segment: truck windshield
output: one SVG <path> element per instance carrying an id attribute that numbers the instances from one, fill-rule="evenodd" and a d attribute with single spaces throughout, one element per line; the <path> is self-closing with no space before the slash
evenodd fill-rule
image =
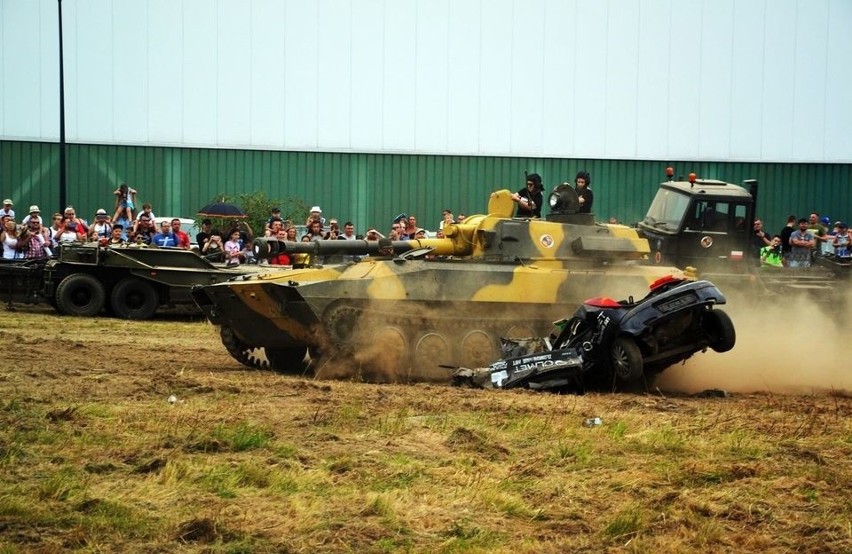
<path id="1" fill-rule="evenodd" d="M 660 189 L 653 201 L 643 221 L 645 225 L 667 230 L 676 231 L 679 227 L 683 219 L 690 201 L 690 197 L 671 190 Z"/>

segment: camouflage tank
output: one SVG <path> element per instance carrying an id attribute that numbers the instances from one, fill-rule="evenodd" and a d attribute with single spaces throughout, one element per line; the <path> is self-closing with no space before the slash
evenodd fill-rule
<path id="1" fill-rule="evenodd" d="M 413 240 L 286 242 L 260 239 L 253 245 L 259 258 L 281 252 L 309 254 L 313 259 L 335 256 L 357 261 L 241 277 L 223 283 L 193 288 L 193 298 L 209 320 L 219 326 L 223 344 L 235 359 L 251 367 L 270 367 L 283 372 L 309 373 L 330 377 L 355 374 L 373 381 L 449 381 L 454 366 L 479 367 L 501 357 L 499 337 L 543 336 L 552 330 L 552 322 L 571 312 L 588 297 L 604 294 L 619 297 L 645 293 L 650 282 L 679 270 L 647 264 L 649 244 L 628 226 L 595 223 L 593 214 L 579 214 L 577 194 L 569 185 L 560 185 L 549 195 L 550 212 L 545 219 L 514 219 L 511 193 L 504 189 L 491 194 L 487 215 L 468 216 L 463 223 L 444 225 L 444 238 Z"/>

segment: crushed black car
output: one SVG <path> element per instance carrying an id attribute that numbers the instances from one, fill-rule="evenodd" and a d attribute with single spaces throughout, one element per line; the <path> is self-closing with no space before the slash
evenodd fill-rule
<path id="1" fill-rule="evenodd" d="M 502 339 L 503 358 L 483 368 L 458 368 L 453 374 L 453 384 L 489 388 L 526 388 L 536 390 L 635 390 L 650 387 L 655 377 L 667 368 L 709 348 L 720 353 L 730 351 L 736 343 L 735 329 L 731 318 L 716 306 L 727 303 L 724 294 L 710 281 L 668 276 L 654 282 L 646 296 L 637 301 L 630 297 L 625 300 L 597 297 L 585 301 L 571 317 L 556 322 L 558 332 L 546 338 Z"/>

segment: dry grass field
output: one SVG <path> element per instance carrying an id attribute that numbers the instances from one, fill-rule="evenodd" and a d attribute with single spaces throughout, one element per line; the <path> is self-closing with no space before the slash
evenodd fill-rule
<path id="1" fill-rule="evenodd" d="M 783 348 L 770 357 L 762 355 L 765 339 L 784 344 L 794 342 L 767 317 L 752 338 L 737 320 L 740 341 L 729 357 L 709 353 L 672 373 L 662 390 L 721 387 L 738 392 L 723 398 L 674 393 L 567 396 L 527 392 L 465 390 L 433 385 L 384 385 L 303 379 L 243 368 L 224 352 L 214 327 L 204 322 L 163 318 L 150 322 L 58 317 L 47 308 L 22 308 L 0 314 L 0 553 L 101 552 L 633 552 L 852 552 L 852 400 L 847 392 L 849 364 L 827 370 L 842 377 L 838 386 L 813 372 L 824 363 L 810 351 L 802 361 Z M 584 427 L 585 418 L 601 417 L 601 426 Z"/>

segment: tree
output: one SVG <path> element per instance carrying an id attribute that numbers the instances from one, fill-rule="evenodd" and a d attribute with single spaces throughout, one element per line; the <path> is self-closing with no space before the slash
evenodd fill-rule
<path id="1" fill-rule="evenodd" d="M 277 207 L 281 209 L 281 216 L 283 220 L 290 220 L 297 225 L 305 221 L 309 212 L 309 207 L 299 198 L 290 197 L 283 200 L 268 198 L 265 192 L 260 191 L 249 193 L 238 193 L 236 198 L 223 193 L 217 194 L 211 202 L 225 202 L 234 204 L 240 207 L 247 215 L 246 220 L 257 235 L 262 235 L 266 221 L 269 217 L 272 208 Z M 217 218 L 211 218 L 214 227 L 226 232 L 232 226 L 233 221 Z"/>

